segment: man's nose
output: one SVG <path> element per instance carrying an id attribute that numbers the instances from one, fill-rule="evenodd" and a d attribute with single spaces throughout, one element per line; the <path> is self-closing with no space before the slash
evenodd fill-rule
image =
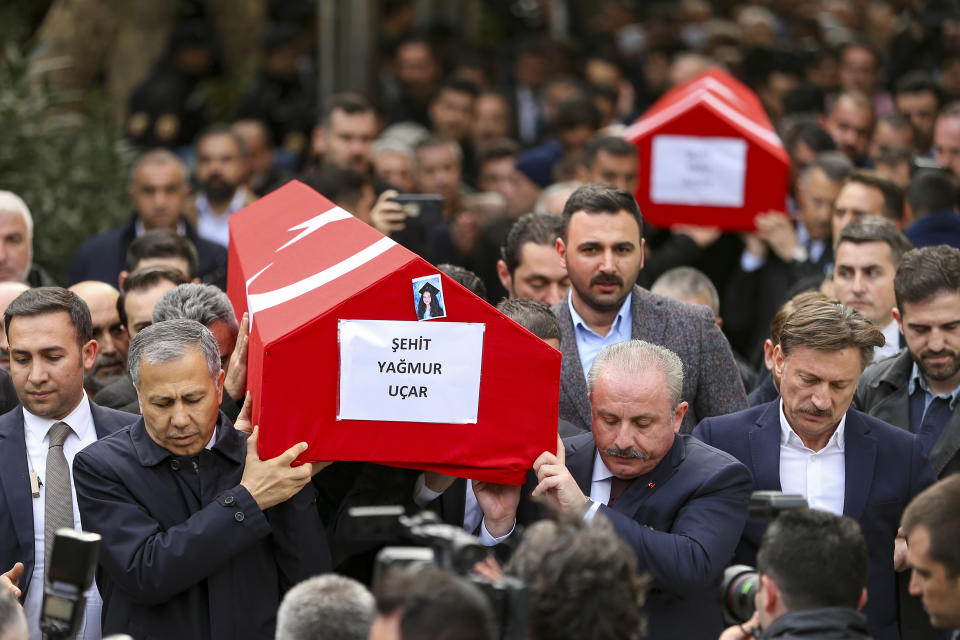
<path id="1" fill-rule="evenodd" d="M 931 330 L 928 341 L 927 348 L 932 351 L 937 352 L 941 351 L 944 347 L 944 343 L 943 334 L 937 329 L 935 328 Z"/>
<path id="2" fill-rule="evenodd" d="M 552 306 L 560 302 L 563 297 L 559 283 L 553 283 L 548 286 L 547 292 L 543 301 L 548 306 Z"/>
<path id="3" fill-rule="evenodd" d="M 817 409 L 829 409 L 831 406 L 830 396 L 826 387 L 820 387 L 815 389 L 811 399 L 812 402 Z"/>

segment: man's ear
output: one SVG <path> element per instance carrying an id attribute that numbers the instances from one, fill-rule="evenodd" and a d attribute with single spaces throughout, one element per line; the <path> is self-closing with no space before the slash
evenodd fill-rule
<path id="1" fill-rule="evenodd" d="M 774 370 L 777 376 L 782 379 L 783 375 L 783 371 L 785 364 L 785 358 L 780 343 L 773 348 Z"/>
<path id="2" fill-rule="evenodd" d="M 118 276 L 118 290 L 123 292 L 123 285 L 125 281 L 129 274 L 128 270 L 122 270 Z"/>
<path id="3" fill-rule="evenodd" d="M 767 338 L 763 344 L 763 351 L 764 365 L 769 371 L 773 371 L 775 365 L 773 356 L 774 350 L 774 346 L 771 339 Z"/>
<path id="4" fill-rule="evenodd" d="M 764 593 L 763 609 L 765 613 L 772 613 L 776 608 L 780 600 L 779 591 L 776 584 L 769 576 L 760 574 L 759 578 L 762 584 Z"/>
<path id="5" fill-rule="evenodd" d="M 498 260 L 496 267 L 498 277 L 502 285 L 507 292 L 512 295 L 512 277 L 504 260 Z"/>
<path id="6" fill-rule="evenodd" d="M 685 401 L 679 403 L 675 411 L 674 422 L 674 434 L 679 433 L 683 418 L 688 408 L 688 403 Z"/>
<path id="7" fill-rule="evenodd" d="M 556 248 L 560 261 L 560 265 L 563 269 L 567 270 L 566 257 L 566 248 L 563 238 L 557 238 L 556 243 Z"/>
<path id="8" fill-rule="evenodd" d="M 866 587 L 864 587 L 861 592 L 861 594 L 857 606 L 857 611 L 861 610 L 866 603 L 868 599 L 868 593 Z"/>
<path id="9" fill-rule="evenodd" d="M 91 370 L 95 362 L 98 349 L 98 344 L 95 340 L 91 340 L 82 346 L 81 351 L 81 359 L 84 370 L 87 371 Z"/>
<path id="10" fill-rule="evenodd" d="M 904 333 L 902 316 L 898 308 L 899 307 L 893 307 L 892 312 L 893 317 L 896 321 L 902 335 Z"/>

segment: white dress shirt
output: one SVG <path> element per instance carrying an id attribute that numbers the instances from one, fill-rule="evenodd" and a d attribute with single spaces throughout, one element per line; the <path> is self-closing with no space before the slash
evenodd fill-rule
<path id="1" fill-rule="evenodd" d="M 467 480 L 465 490 L 464 517 L 462 527 L 467 533 L 473 534 L 482 521 L 484 516 L 473 489 L 473 480 Z M 425 485 L 425 476 L 422 472 L 417 478 L 414 488 L 414 502 L 421 508 L 425 507 L 431 502 L 442 495 L 442 492 L 436 492 Z M 485 546 L 493 546 L 505 540 L 513 533 L 515 526 L 504 536 L 495 537 L 486 530 L 485 521 L 480 530 L 479 538 Z"/>
<path id="2" fill-rule="evenodd" d="M 609 503 L 613 473 L 606 466 L 602 459 L 598 450 L 595 454 L 595 458 L 591 482 L 590 499 L 592 503 L 588 509 L 584 516 L 584 520 L 591 520 L 599 509 L 600 505 L 606 505 Z"/>
<path id="3" fill-rule="evenodd" d="M 37 474 L 41 482 L 39 498 L 33 498 L 34 552 L 34 569 L 24 603 L 31 640 L 40 640 L 39 622 L 44 590 L 45 498 L 46 459 L 49 447 L 48 433 L 53 424 L 60 421 L 35 416 L 23 408 L 28 464 Z M 76 453 L 97 440 L 97 436 L 86 392 L 75 409 L 61 421 L 71 426 L 72 431 L 66 438 L 63 449 L 71 474 L 72 487 L 72 465 Z M 86 592 L 86 603 L 85 616 L 77 636 L 78 640 L 99 640 L 101 636 L 101 617 L 102 601 L 95 581 Z M 72 493 L 73 501 L 74 528 L 80 531 L 80 519 L 75 489 Z"/>
<path id="4" fill-rule="evenodd" d="M 890 323 L 882 329 L 885 340 L 885 344 L 874 348 L 874 354 L 873 361 L 877 361 L 883 358 L 897 354 L 900 350 L 900 331 L 899 326 L 895 319 L 891 319 Z"/>
<path id="5" fill-rule="evenodd" d="M 845 414 L 824 448 L 815 452 L 804 445 L 801 439 L 792 429 L 785 418 L 782 397 L 779 402 L 781 434 L 780 443 L 780 478 L 782 491 L 789 494 L 799 494 L 805 497 L 810 508 L 825 511 L 839 515 L 843 515 L 845 492 Z"/>
<path id="6" fill-rule="evenodd" d="M 247 197 L 247 191 L 245 187 L 238 187 L 225 213 L 221 215 L 213 211 L 205 194 L 201 193 L 196 197 L 197 221 L 197 232 L 200 237 L 227 247 L 229 243 L 229 216 L 243 208 Z"/>

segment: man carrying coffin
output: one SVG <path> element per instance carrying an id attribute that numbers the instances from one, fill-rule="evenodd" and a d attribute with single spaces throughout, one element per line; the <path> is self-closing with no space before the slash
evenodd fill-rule
<path id="1" fill-rule="evenodd" d="M 80 452 L 74 462 L 74 476 L 83 527 L 103 536 L 97 576 L 104 598 L 103 633 L 128 633 L 137 638 L 187 638 L 196 639 L 273 638 L 276 612 L 283 590 L 312 575 L 329 570 L 330 562 L 325 531 L 316 508 L 317 489 L 309 481 L 318 464 L 290 465 L 308 446 L 300 442 L 272 460 L 261 460 L 257 454 L 258 429 L 248 437 L 219 412 L 224 378 L 217 341 L 208 329 L 194 320 L 170 320 L 151 325 L 139 333 L 130 346 L 128 367 L 139 397 L 142 419 Z"/>

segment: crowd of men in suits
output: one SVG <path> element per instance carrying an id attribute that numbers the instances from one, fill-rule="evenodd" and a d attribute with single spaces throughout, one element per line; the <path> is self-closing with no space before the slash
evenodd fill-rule
<path id="1" fill-rule="evenodd" d="M 325 635 L 382 640 L 449 637 L 487 640 L 497 633 L 489 603 L 469 581 L 439 570 L 389 572 L 370 590 L 379 544 L 353 535 L 351 507 L 401 505 L 410 513 L 428 509 L 491 549 L 473 573 L 493 582 L 515 575 L 527 585 L 529 638 L 872 638 L 880 640 L 946 638 L 960 626 L 960 415 L 955 411 L 960 390 L 960 102 L 960 56 L 944 54 L 939 76 L 899 69 L 866 40 L 819 48 L 799 65 L 761 54 L 778 27 L 773 13 L 753 4 L 738 14 L 737 27 L 757 48 L 756 68 L 723 58 L 723 50 L 692 52 L 650 45 L 642 82 L 629 78 L 622 60 L 602 50 L 585 54 L 580 78 L 549 74 L 550 49 L 528 42 L 516 48 L 509 91 L 497 91 L 483 64 L 441 64 L 441 50 L 420 34 L 397 40 L 379 103 L 357 94 L 331 95 L 299 160 L 272 144 L 269 117 L 203 128 L 190 147 L 144 149 L 132 166 L 127 193 L 132 211 L 127 225 L 88 237 L 76 250 L 62 289 L 32 258 L 33 204 L 0 190 L 0 638 L 38 638 L 53 536 L 60 527 L 96 532 L 103 540 L 78 637 L 303 639 Z M 292 466 L 304 444 L 261 460 L 247 379 L 249 317 L 238 317 L 226 293 L 230 215 L 296 176 L 367 224 L 409 248 L 561 353 L 557 445 L 535 458 L 524 486 L 499 485 L 431 472 L 340 460 Z M 634 198 L 642 165 L 622 126 L 661 93 L 713 64 L 724 64 L 757 90 L 792 160 L 790 190 L 782 211 L 758 212 L 753 233 L 738 235 L 693 225 L 648 226 Z M 758 567 L 755 617 L 726 629 L 717 592 L 724 569 L 735 562 Z M 754 490 L 802 495 L 810 508 L 787 512 L 771 523 L 751 517 L 748 507 Z M 404 192 L 439 196 L 438 219 L 418 222 L 394 198 Z M 693 17 L 700 2 L 680 3 L 689 26 L 707 28 Z"/>

